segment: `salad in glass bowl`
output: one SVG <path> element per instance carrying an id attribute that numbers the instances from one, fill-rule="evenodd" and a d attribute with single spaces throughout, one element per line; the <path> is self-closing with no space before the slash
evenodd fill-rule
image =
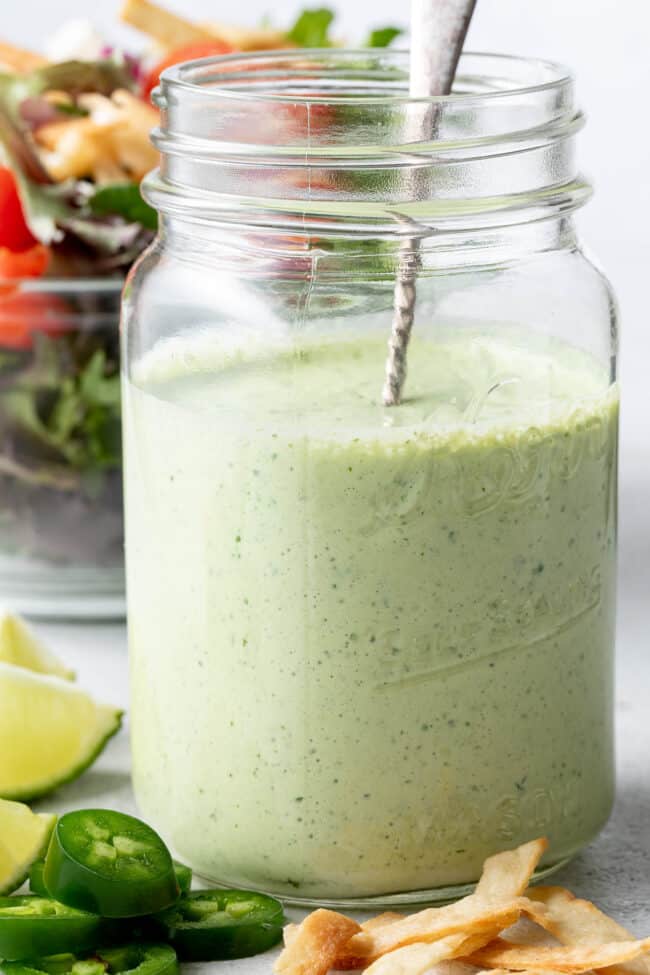
<path id="1" fill-rule="evenodd" d="M 146 0 L 126 0 L 120 17 L 148 39 L 138 55 L 113 46 L 88 23 L 76 20 L 56 31 L 43 55 L 0 42 L 0 599 L 22 612 L 39 616 L 116 617 L 124 614 L 119 362 L 119 303 L 124 274 L 156 234 L 157 216 L 140 196 L 139 181 L 159 161 L 148 137 L 159 117 L 149 98 L 163 69 L 178 62 L 240 50 L 328 46 L 334 13 L 325 8 L 305 10 L 287 30 L 264 26 L 252 29 L 190 22 Z M 387 46 L 401 31 L 388 26 L 370 33 L 367 46 Z"/>

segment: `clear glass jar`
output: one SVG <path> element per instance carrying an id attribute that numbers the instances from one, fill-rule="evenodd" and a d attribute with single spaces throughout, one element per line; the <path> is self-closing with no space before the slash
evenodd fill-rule
<path id="1" fill-rule="evenodd" d="M 251 55 L 185 65 L 165 73 L 160 94 L 162 168 L 147 181 L 146 196 L 162 213 L 160 236 L 129 277 L 123 319 L 127 556 L 134 781 L 138 802 L 183 859 L 212 880 L 271 891 L 295 901 L 343 904 L 394 903 L 449 896 L 476 880 L 485 856 L 543 833 L 551 840 L 543 868 L 555 868 L 596 835 L 609 816 L 613 789 L 612 725 L 617 413 L 615 310 L 610 287 L 577 242 L 571 214 L 590 194 L 574 163 L 574 137 L 582 125 L 567 72 L 550 63 L 484 55 L 464 56 L 453 96 L 435 100 L 436 140 L 404 144 L 414 120 L 430 103 L 408 100 L 406 53 L 333 51 Z M 384 408 L 381 395 L 396 273 L 417 273 L 417 303 L 402 406 Z"/>
<path id="2" fill-rule="evenodd" d="M 0 282 L 0 602 L 33 617 L 118 618 L 124 615 L 123 521 L 119 367 L 119 308 L 123 279 L 43 279 Z"/>

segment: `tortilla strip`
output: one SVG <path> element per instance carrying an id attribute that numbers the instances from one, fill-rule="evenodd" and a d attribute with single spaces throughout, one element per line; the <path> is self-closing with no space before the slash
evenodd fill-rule
<path id="1" fill-rule="evenodd" d="M 96 183 L 106 182 L 112 177 L 113 181 L 139 180 L 157 164 L 158 155 L 149 138 L 150 131 L 159 121 L 158 112 L 128 91 L 116 90 L 110 98 L 92 93 L 79 96 L 79 105 L 90 112 L 89 116 L 50 123 L 40 127 L 35 137 L 38 144 L 43 147 L 41 157 L 50 175 L 57 181 L 73 178 L 77 179 L 92 176 Z"/>
<path id="2" fill-rule="evenodd" d="M 511 944 L 535 946 L 557 946 L 559 942 L 550 932 L 533 921 L 530 917 L 522 916 L 516 924 L 510 928 L 500 933 L 502 938 Z M 542 907 L 538 906 L 535 915 L 536 920 Z"/>
<path id="3" fill-rule="evenodd" d="M 504 851 L 490 857 L 485 861 L 481 877 L 473 894 L 484 902 L 501 901 L 522 895 L 528 886 L 531 877 L 548 845 L 547 838 L 538 838 L 515 849 Z"/>
<path id="4" fill-rule="evenodd" d="M 405 915 L 401 913 L 393 912 L 388 911 L 373 917 L 360 924 L 363 931 L 369 932 L 386 925 L 403 919 Z"/>
<path id="5" fill-rule="evenodd" d="M 119 15 L 122 21 L 150 36 L 164 46 L 169 48 L 178 47 L 197 42 L 213 39 L 215 35 L 209 30 L 180 17 L 148 0 L 125 0 Z"/>
<path id="6" fill-rule="evenodd" d="M 633 941 L 635 937 L 623 927 L 589 901 L 577 898 L 569 891 L 561 887 L 553 886 L 543 886 L 527 890 L 527 898 L 544 906 L 544 911 L 535 916 L 535 920 L 562 943 L 566 945 L 597 945 L 610 942 Z M 650 963 L 646 958 L 639 958 L 611 967 L 608 971 L 609 975 L 650 975 Z"/>
<path id="7" fill-rule="evenodd" d="M 366 921 L 361 923 L 362 932 L 370 932 L 386 926 L 397 921 L 402 920 L 406 915 L 394 912 L 385 912 L 370 918 Z M 364 954 L 349 954 L 337 958 L 335 965 L 340 970 L 351 970 L 364 968 L 368 963 L 368 957 Z M 284 929 L 285 937 L 285 944 L 289 943 L 294 936 L 294 932 L 287 929 L 298 927 L 295 925 L 289 925 Z"/>
<path id="8" fill-rule="evenodd" d="M 361 923 L 361 930 L 369 931 L 397 920 L 401 920 L 405 915 L 393 912 L 386 912 L 371 918 L 366 921 Z M 295 923 L 288 923 L 283 930 L 283 938 L 285 946 L 291 945 L 299 930 L 299 925 Z"/>
<path id="9" fill-rule="evenodd" d="M 415 943 L 404 946 L 379 957 L 366 970 L 364 975 L 423 975 L 433 967 L 444 961 L 451 960 L 470 954 L 485 943 L 485 938 L 457 934 L 431 943 Z M 458 975 L 465 975 L 473 969 L 466 963 L 459 963 Z"/>
<path id="10" fill-rule="evenodd" d="M 545 947 L 513 945 L 499 938 L 474 953 L 467 959 L 472 963 L 486 968 L 503 968 L 513 971 L 539 970 L 560 972 L 575 975 L 595 969 L 600 969 L 628 961 L 650 951 L 650 937 L 644 940 L 608 943 L 599 945 L 580 945 L 553 947 Z"/>
<path id="11" fill-rule="evenodd" d="M 379 957 L 365 970 L 364 975 L 422 975 L 444 962 L 457 961 L 457 975 L 475 975 L 474 965 L 467 961 L 467 956 L 472 954 L 487 943 L 488 934 L 478 935 L 454 934 L 449 937 L 428 943 L 418 942 L 404 946 Z M 496 937 L 495 931 L 492 937 Z"/>
<path id="12" fill-rule="evenodd" d="M 507 969 L 494 968 L 477 970 L 473 967 L 473 975 L 513 975 L 513 973 Z M 517 973 L 517 975 L 564 975 L 564 973 L 553 971 L 555 970 L 533 969 L 528 969 L 521 973 Z"/>
<path id="13" fill-rule="evenodd" d="M 16 47 L 5 42 L 0 42 L 0 64 L 10 70 L 19 73 L 25 73 L 40 67 L 48 63 L 46 58 L 39 54 Z"/>
<path id="14" fill-rule="evenodd" d="M 222 39 L 236 50 L 241 51 L 249 51 L 281 49 L 286 49 L 293 46 L 288 40 L 287 32 L 279 29 L 259 27 L 239 27 L 212 21 L 201 26 L 213 36 Z"/>
<path id="15" fill-rule="evenodd" d="M 338 968 L 363 967 L 360 963 L 364 958 L 370 961 L 387 952 L 412 942 L 431 942 L 474 926 L 479 930 L 502 930 L 515 922 L 523 911 L 525 904 L 517 900 L 528 886 L 531 877 L 548 844 L 546 839 L 540 838 L 509 851 L 504 851 L 488 858 L 485 862 L 481 878 L 474 893 L 453 904 L 438 908 L 429 908 L 373 930 L 364 929 L 363 933 L 352 938 L 343 957 L 336 960 Z M 529 907 L 526 913 L 534 915 L 534 909 Z"/>
<path id="16" fill-rule="evenodd" d="M 451 935 L 462 935 L 465 939 L 471 935 L 484 935 L 482 944 L 489 942 L 496 933 L 515 923 L 523 911 L 525 904 L 524 899 L 517 899 L 503 905 L 484 905 L 469 897 L 455 903 L 439 908 L 430 908 L 377 928 L 355 935 L 336 959 L 336 969 L 362 968 L 382 955 L 412 943 L 425 943 L 436 942 Z"/>
<path id="17" fill-rule="evenodd" d="M 282 952 L 273 968 L 278 975 L 325 975 L 332 967 L 337 956 L 353 935 L 361 930 L 357 922 L 339 913 L 324 909 L 318 909 L 307 916 L 297 929 L 289 938 L 289 942 Z"/>

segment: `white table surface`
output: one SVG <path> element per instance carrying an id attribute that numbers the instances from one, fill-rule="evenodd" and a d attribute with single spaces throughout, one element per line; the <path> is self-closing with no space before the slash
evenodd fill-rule
<path id="1" fill-rule="evenodd" d="M 650 645 L 648 619 L 650 608 L 645 587 L 631 584 L 622 586 L 619 617 L 617 707 L 618 793 L 614 814 L 602 835 L 557 876 L 557 881 L 570 887 L 575 893 L 592 899 L 642 937 L 650 934 Z M 36 628 L 49 645 L 77 670 L 79 683 L 103 700 L 128 708 L 128 683 L 125 627 L 114 624 L 36 624 Z M 41 803 L 41 807 L 58 811 L 76 807 L 97 805 L 135 811 L 129 776 L 128 716 L 124 727 L 94 767 L 77 782 L 65 787 Z M 195 975 L 270 975 L 274 952 L 253 959 L 192 966 Z"/>

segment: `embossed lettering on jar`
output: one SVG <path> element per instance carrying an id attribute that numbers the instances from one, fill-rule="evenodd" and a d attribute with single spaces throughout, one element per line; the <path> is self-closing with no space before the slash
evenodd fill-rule
<path id="1" fill-rule="evenodd" d="M 552 64 L 486 55 L 464 56 L 453 96 L 439 100 L 437 142 L 404 146 L 407 116 L 425 107 L 408 99 L 408 57 L 403 53 L 336 51 L 248 56 L 172 69 L 162 82 L 161 170 L 147 181 L 146 195 L 161 211 L 161 236 L 130 277 L 124 312 L 124 389 L 128 572 L 134 774 L 138 802 L 183 859 L 214 880 L 273 891 L 295 900 L 404 902 L 449 894 L 476 880 L 486 855 L 545 832 L 551 841 L 544 868 L 554 868 L 597 834 L 609 815 L 613 790 L 612 725 L 617 418 L 616 327 L 609 284 L 581 252 L 571 215 L 590 193 L 574 162 L 574 139 L 582 124 L 568 73 Z M 384 409 L 381 392 L 395 281 L 406 236 L 422 238 L 417 305 L 403 404 Z"/>

